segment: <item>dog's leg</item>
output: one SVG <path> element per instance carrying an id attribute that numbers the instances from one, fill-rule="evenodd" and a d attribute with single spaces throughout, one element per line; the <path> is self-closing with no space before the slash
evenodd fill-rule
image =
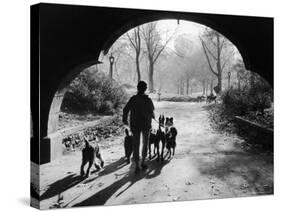
<path id="1" fill-rule="evenodd" d="M 171 148 L 169 148 L 168 153 L 169 151 L 168 158 L 169 160 L 171 157 L 171 151 L 172 153 Z"/>
<path id="2" fill-rule="evenodd" d="M 149 158 L 151 161 L 151 145 L 152 145 L 150 141 L 149 146 Z"/>
<path id="3" fill-rule="evenodd" d="M 160 158 L 160 154 L 159 147 L 159 143 L 158 143 L 157 147 L 156 151 L 157 149 L 157 159 L 159 162 Z"/>
<path id="4" fill-rule="evenodd" d="M 169 152 L 169 148 L 167 146 L 163 149 L 165 150 L 166 149 L 167 150 L 164 157 L 167 157 Z"/>
<path id="5" fill-rule="evenodd" d="M 97 157 L 100 161 L 100 166 L 103 167 L 104 166 L 104 162 L 101 156 L 101 154 L 99 151 L 97 154 Z M 100 167 L 99 166 L 99 168 L 100 168 Z"/>
<path id="6" fill-rule="evenodd" d="M 86 163 L 85 159 L 82 159 L 82 163 L 80 169 L 80 175 L 83 176 L 84 176 L 85 172 L 84 174 L 84 167 Z"/>
<path id="7" fill-rule="evenodd" d="M 162 144 L 161 155 L 161 162 L 164 162 L 164 152 L 165 144 L 162 140 Z"/>
<path id="8" fill-rule="evenodd" d="M 97 170 L 100 170 L 101 168 L 97 163 L 95 159 L 95 156 L 93 160 L 94 165 Z"/>
<path id="9" fill-rule="evenodd" d="M 169 156 L 170 150 L 171 149 L 167 148 L 166 156 L 164 157 L 167 157 L 169 160 Z"/>
<path id="10" fill-rule="evenodd" d="M 93 160 L 89 160 L 89 165 L 87 171 L 86 177 L 89 177 L 90 171 L 91 168 L 93 164 Z"/>

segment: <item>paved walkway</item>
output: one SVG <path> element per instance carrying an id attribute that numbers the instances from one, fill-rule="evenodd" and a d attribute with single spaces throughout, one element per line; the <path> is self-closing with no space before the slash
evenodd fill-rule
<path id="1" fill-rule="evenodd" d="M 79 176 L 79 168 L 81 161 L 81 152 L 74 152 L 51 163 L 42 166 L 40 170 L 41 182 L 42 208 L 52 207 L 57 201 L 59 193 L 63 196 L 64 201 L 62 206 L 67 207 L 91 205 L 106 205 L 140 203 L 215 198 L 237 197 L 269 194 L 273 194 L 273 155 L 269 153 L 250 152 L 242 148 L 243 139 L 239 138 L 235 135 L 222 134 L 213 130 L 210 126 L 208 118 L 208 113 L 205 108 L 205 103 L 191 103 L 155 102 L 157 116 L 161 114 L 174 117 L 175 123 L 178 130 L 177 147 L 175 156 L 170 160 L 161 164 L 154 160 L 150 161 L 148 171 L 134 176 L 134 164 L 126 165 L 124 159 L 123 138 L 112 138 L 102 142 L 102 151 L 105 162 L 105 168 L 97 173 L 94 169 L 92 175 L 87 179 L 82 180 Z"/>

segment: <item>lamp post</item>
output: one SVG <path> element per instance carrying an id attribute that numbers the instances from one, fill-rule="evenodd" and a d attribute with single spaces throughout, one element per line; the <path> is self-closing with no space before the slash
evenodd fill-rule
<path id="1" fill-rule="evenodd" d="M 228 72 L 228 88 L 230 88 L 230 82 L 231 72 Z"/>
<path id="2" fill-rule="evenodd" d="M 114 59 L 115 59 L 112 55 L 112 53 L 109 58 L 110 66 L 109 75 L 110 79 L 113 79 L 113 67 Z"/>

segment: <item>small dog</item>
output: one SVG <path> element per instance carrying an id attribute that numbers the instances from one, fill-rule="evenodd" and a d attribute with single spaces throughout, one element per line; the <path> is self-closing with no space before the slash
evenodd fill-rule
<path id="1" fill-rule="evenodd" d="M 89 163 L 88 168 L 86 173 L 86 177 L 89 177 L 91 166 L 92 168 L 93 162 L 94 164 L 96 169 L 99 170 L 104 166 L 104 162 L 101 156 L 100 148 L 98 144 L 90 144 L 88 138 L 84 137 L 85 146 L 82 151 L 82 163 L 80 169 L 80 175 L 83 177 L 85 174 L 84 170 L 84 166 L 88 163 Z M 95 159 L 98 158 L 100 161 L 100 165 L 97 164 Z"/>
<path id="2" fill-rule="evenodd" d="M 149 140 L 149 146 L 148 150 L 149 154 L 149 159 L 152 159 L 152 144 L 154 147 L 154 151 L 153 149 L 154 156 L 156 153 L 156 149 L 157 143 L 159 143 L 157 135 L 157 132 L 155 130 L 151 129 L 150 131 Z"/>
<path id="3" fill-rule="evenodd" d="M 168 151 L 167 154 L 169 159 L 171 157 L 172 153 L 171 149 L 173 149 L 173 155 L 175 154 L 176 142 L 177 130 L 174 126 L 173 117 L 168 118 L 167 116 L 165 124 L 166 146 L 166 147 Z"/>
<path id="4" fill-rule="evenodd" d="M 216 104 L 216 99 L 217 97 L 213 95 L 209 95 L 211 96 L 207 96 L 206 103 L 210 103 L 214 101 Z"/>
<path id="5" fill-rule="evenodd" d="M 199 103 L 204 101 L 206 97 L 203 95 L 199 96 L 197 96 L 196 101 L 199 102 Z"/>
<path id="6" fill-rule="evenodd" d="M 125 133 L 126 135 L 124 141 L 125 156 L 128 164 L 130 163 L 131 153 L 132 155 L 133 149 L 133 136 L 129 134 L 129 130 L 127 129 L 125 129 Z"/>

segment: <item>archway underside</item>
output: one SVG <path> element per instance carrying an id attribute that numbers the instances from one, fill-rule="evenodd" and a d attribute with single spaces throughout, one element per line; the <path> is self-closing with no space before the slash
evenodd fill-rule
<path id="1" fill-rule="evenodd" d="M 40 118 L 39 141 L 56 129 L 48 131 L 48 122 L 57 121 L 57 117 L 49 118 L 49 114 L 56 114 L 63 98 L 54 98 L 57 93 L 63 93 L 61 89 L 69 84 L 82 69 L 76 68 L 81 66 L 81 64 L 86 64 L 90 61 L 97 61 L 101 51 L 107 52 L 111 45 L 123 34 L 136 26 L 149 22 L 164 19 L 177 19 L 196 22 L 210 27 L 224 35 L 236 46 L 243 58 L 246 68 L 252 71 L 256 72 L 264 78 L 273 86 L 273 19 L 209 14 L 173 12 L 112 8 L 73 6 L 45 4 L 39 4 L 40 12 L 40 49 L 37 50 L 40 54 L 40 64 L 38 64 L 40 71 L 40 82 L 32 80 L 32 82 L 40 91 L 40 102 L 38 103 L 41 111 L 31 111 L 34 119 Z M 33 33 L 37 33 L 38 26 L 33 23 L 31 29 Z M 36 66 L 31 72 L 38 72 Z M 77 12 L 73 20 L 73 11 Z"/>

